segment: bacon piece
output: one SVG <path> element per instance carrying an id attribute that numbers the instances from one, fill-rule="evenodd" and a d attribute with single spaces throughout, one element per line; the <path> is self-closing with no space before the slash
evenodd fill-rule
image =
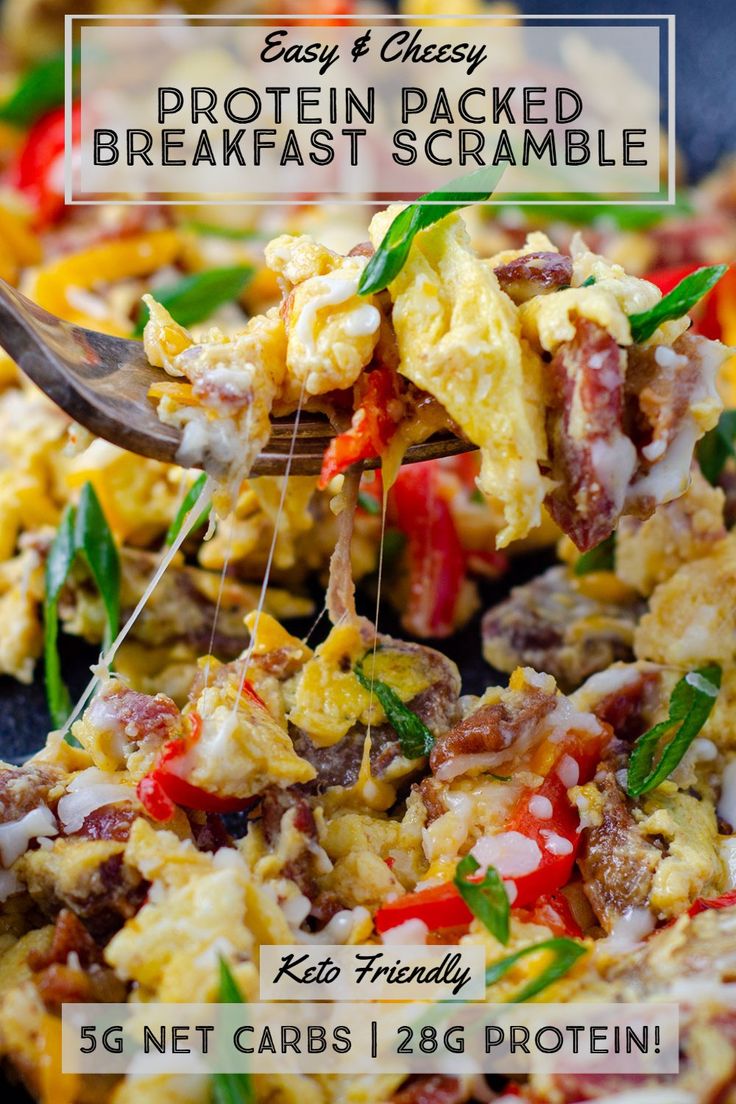
<path id="1" fill-rule="evenodd" d="M 606 931 L 610 932 L 618 919 L 632 908 L 646 906 L 652 886 L 654 874 L 662 858 L 662 853 L 654 844 L 644 837 L 631 812 L 631 804 L 618 785 L 614 768 L 625 765 L 626 757 L 621 744 L 617 763 L 612 758 L 598 774 L 597 783 L 603 798 L 603 815 L 601 825 L 584 829 L 578 862 L 583 878 L 585 892 L 599 921 Z"/>
<path id="2" fill-rule="evenodd" d="M 316 825 L 312 811 L 305 797 L 293 788 L 283 789 L 273 786 L 264 791 L 261 803 L 261 821 L 266 841 L 272 848 L 276 845 L 281 828 L 281 823 L 284 816 L 290 809 L 294 809 L 294 827 L 309 839 L 317 839 Z"/>
<path id="3" fill-rule="evenodd" d="M 699 335 L 685 333 L 670 347 L 633 347 L 629 350 L 625 401 L 627 430 L 639 451 L 639 464 L 626 497 L 625 508 L 627 513 L 646 518 L 652 514 L 659 502 L 675 496 L 687 485 L 692 458 L 692 447 L 698 435 L 689 412 L 694 399 L 707 400 L 714 394 L 714 379 L 719 365 L 718 346 Z M 654 494 L 647 477 L 658 470 L 662 472 L 658 496 Z M 683 433 L 692 439 L 685 438 L 687 448 L 678 447 L 677 441 Z"/>
<path id="4" fill-rule="evenodd" d="M 657 703 L 660 680 L 660 672 L 656 670 L 648 670 L 639 673 L 638 677 L 601 698 L 591 709 L 597 718 L 611 727 L 618 738 L 626 743 L 632 743 L 649 727 L 652 713 Z"/>
<path id="5" fill-rule="evenodd" d="M 46 952 L 30 951 L 27 961 L 39 994 L 49 1010 L 57 1012 L 64 1003 L 74 1002 L 124 1001 L 126 987 L 116 977 L 113 971 L 104 966 L 102 952 L 82 922 L 69 909 L 62 909 L 56 919 L 51 945 Z"/>
<path id="6" fill-rule="evenodd" d="M 570 285 L 572 279 L 573 269 L 571 257 L 561 253 L 540 251 L 525 254 L 495 268 L 494 271 L 501 287 L 517 305 L 538 295 L 553 292 Z"/>
<path id="7" fill-rule="evenodd" d="M 485 766 L 488 758 L 509 748 L 520 740 L 526 741 L 536 730 L 543 718 L 555 708 L 557 697 L 532 687 L 517 696 L 513 705 L 503 701 L 483 706 L 466 717 L 438 739 L 430 754 L 430 769 L 444 781 L 463 773 L 473 765 L 473 759 L 477 758 L 478 765 Z"/>
<path id="8" fill-rule="evenodd" d="M 172 738 L 177 734 L 181 720 L 180 712 L 173 700 L 163 694 L 153 696 L 132 690 L 120 682 L 111 691 L 94 699 L 85 716 L 91 725 L 107 728 L 113 723 L 127 742 L 138 743 L 147 737 L 162 743 Z"/>
<path id="9" fill-rule="evenodd" d="M 114 840 L 125 843 L 129 837 L 131 826 L 140 813 L 132 803 L 120 803 L 113 805 L 107 805 L 94 810 L 85 819 L 81 827 L 75 832 L 67 834 L 72 838 L 79 837 L 95 840 Z"/>
<path id="10" fill-rule="evenodd" d="M 357 244 L 350 250 L 347 256 L 352 257 L 359 256 L 369 258 L 373 256 L 375 251 L 371 241 L 365 241 Z"/>
<path id="11" fill-rule="evenodd" d="M 261 805 L 262 825 L 266 841 L 273 850 L 277 849 L 283 818 L 289 811 L 293 809 L 293 826 L 305 837 L 305 845 L 283 865 L 281 874 L 296 883 L 300 890 L 311 902 L 310 916 L 321 924 L 325 923 L 343 907 L 336 894 L 320 891 L 316 881 L 315 854 L 309 845 L 317 840 L 317 829 L 312 810 L 306 798 L 294 787 L 282 790 L 277 787 L 271 787 L 264 792 Z"/>
<path id="12" fill-rule="evenodd" d="M 28 887 L 33 899 L 45 915 L 54 918 L 65 908 L 72 910 L 95 939 L 104 942 L 140 909 L 150 886 L 135 869 L 124 864 L 122 849 L 96 865 L 89 864 L 78 882 L 68 887 L 53 879 L 48 872 L 30 877 Z"/>
<path id="13" fill-rule="evenodd" d="M 391 1104 L 461 1104 L 468 1099 L 468 1089 L 464 1088 L 460 1079 L 451 1075 L 432 1074 L 414 1076 L 391 1097 Z"/>
<path id="14" fill-rule="evenodd" d="M 222 816 L 216 813 L 199 813 L 195 811 L 187 811 L 195 845 L 198 850 L 206 852 L 214 853 L 223 847 L 233 846 L 233 838 L 225 825 Z"/>
<path id="15" fill-rule="evenodd" d="M 447 811 L 443 798 L 443 786 L 435 777 L 427 776 L 419 783 L 417 787 L 426 811 L 425 825 L 431 824 Z"/>
<path id="16" fill-rule="evenodd" d="M 608 668 L 615 660 L 631 660 L 634 628 L 645 607 L 643 602 L 634 598 L 617 602 L 606 602 L 588 596 L 577 587 L 568 569 L 558 566 L 550 569 L 528 583 L 514 588 L 506 599 L 487 611 L 482 620 L 483 653 L 486 660 L 498 670 L 509 673 L 519 666 L 529 666 L 554 676 L 561 689 L 566 692 L 575 688 L 594 672 Z"/>
<path id="17" fill-rule="evenodd" d="M 553 518 L 581 551 L 594 547 L 613 531 L 624 504 L 626 492 L 637 461 L 635 449 L 622 432 L 625 358 L 612 336 L 605 329 L 585 318 L 575 319 L 575 338 L 559 347 L 548 368 L 548 405 L 547 428 L 551 462 L 550 475 L 559 485 L 547 495 L 545 503 Z"/>
<path id="18" fill-rule="evenodd" d="M 0 768 L 0 823 L 7 823 L 20 819 L 43 803 L 48 801 L 49 790 L 64 776 L 64 772 L 54 766 L 43 764 L 28 763 L 20 767 L 5 766 Z"/>
<path id="19" fill-rule="evenodd" d="M 91 979 L 81 970 L 73 966 L 54 963 L 44 970 L 34 979 L 36 987 L 48 1010 L 55 1010 L 68 1003 L 86 1003 L 94 1000 Z"/>
<path id="20" fill-rule="evenodd" d="M 54 964 L 66 964 L 69 955 L 75 953 L 83 968 L 101 961 L 101 951 L 82 922 L 70 909 L 64 908 L 57 915 L 50 947 L 45 951 L 32 950 L 29 954 L 27 960 L 29 968 L 34 972 L 39 972 Z"/>
<path id="21" fill-rule="evenodd" d="M 628 351 L 625 391 L 629 434 L 639 450 L 656 445 L 663 452 L 671 442 L 689 408 L 691 396 L 701 377 L 701 367 L 698 346 L 704 339 L 685 333 L 670 347 L 633 345 Z"/>

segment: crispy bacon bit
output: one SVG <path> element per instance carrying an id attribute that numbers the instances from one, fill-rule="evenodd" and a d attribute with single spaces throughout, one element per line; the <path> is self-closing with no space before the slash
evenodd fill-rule
<path id="1" fill-rule="evenodd" d="M 365 241 L 359 243 L 352 248 L 347 255 L 350 257 L 360 256 L 369 258 L 373 256 L 374 252 L 374 247 L 370 241 Z"/>
<path id="2" fill-rule="evenodd" d="M 267 843 L 273 847 L 278 839 L 283 817 L 290 809 L 294 809 L 294 827 L 309 839 L 317 839 L 317 830 L 312 811 L 306 799 L 294 788 L 283 789 L 273 786 L 264 791 L 261 804 L 262 826 Z"/>
<path id="3" fill-rule="evenodd" d="M 36 987 L 44 1003 L 48 1009 L 56 1009 L 67 1003 L 85 1003 L 93 1001 L 93 988 L 90 978 L 81 970 L 75 967 L 62 964 L 53 964 L 44 970 L 34 979 Z"/>
<path id="4" fill-rule="evenodd" d="M 41 804 L 47 802 L 49 792 L 62 777 L 64 772 L 50 765 L 29 763 L 20 767 L 0 767 L 0 823 L 7 823 L 20 819 Z"/>
<path id="5" fill-rule="evenodd" d="M 547 428 L 551 462 L 550 475 L 559 484 L 545 499 L 550 514 L 581 551 L 594 547 L 612 532 L 623 507 L 626 491 L 636 464 L 636 453 L 632 443 L 622 434 L 625 357 L 607 330 L 580 316 L 575 321 L 575 338 L 559 347 L 548 368 L 548 405 Z"/>
<path id="6" fill-rule="evenodd" d="M 32 895 L 41 909 L 50 917 L 55 917 L 64 906 L 74 912 L 94 938 L 104 942 L 138 911 L 146 897 L 150 885 L 134 869 L 124 864 L 122 850 L 90 870 L 83 882 L 68 891 L 62 891 L 58 885 L 50 892 L 44 887 L 35 892 L 31 890 Z"/>
<path id="7" fill-rule="evenodd" d="M 649 724 L 649 715 L 654 703 L 651 699 L 655 698 L 660 682 L 660 673 L 654 669 L 638 673 L 638 677 L 603 697 L 590 709 L 599 720 L 611 726 L 616 736 L 629 745 L 645 731 Z"/>
<path id="8" fill-rule="evenodd" d="M 588 596 L 579 589 L 566 568 L 557 566 L 550 569 L 528 583 L 514 588 L 506 599 L 487 611 L 482 622 L 483 652 L 485 659 L 498 670 L 510 673 L 518 666 L 529 666 L 553 675 L 563 691 L 574 689 L 593 673 L 608 667 L 615 661 L 632 659 L 633 628 L 645 607 L 639 599 L 607 602 Z"/>
<path id="9" fill-rule="evenodd" d="M 640 452 L 642 448 L 655 446 L 658 454 L 662 454 L 671 442 L 688 410 L 692 394 L 702 375 L 698 347 L 703 338 L 684 333 L 670 349 L 657 346 L 633 346 L 629 349 L 625 391 L 628 432 Z"/>
<path id="10" fill-rule="evenodd" d="M 443 798 L 443 788 L 436 778 L 427 775 L 417 786 L 426 811 L 425 825 L 430 825 L 447 811 Z"/>
<path id="11" fill-rule="evenodd" d="M 281 875 L 294 881 L 301 891 L 311 902 L 310 917 L 319 924 L 326 924 L 343 906 L 334 894 L 320 891 L 315 878 L 314 860 L 315 855 L 309 844 L 317 840 L 317 828 L 310 805 L 303 795 L 294 788 L 282 789 L 271 787 L 264 792 L 261 807 L 263 831 L 267 842 L 272 849 L 277 849 L 283 817 L 293 809 L 293 825 L 305 838 L 305 846 L 284 864 Z"/>
<path id="12" fill-rule="evenodd" d="M 244 409 L 253 403 L 253 392 L 250 387 L 244 388 L 235 377 L 217 376 L 211 373 L 204 374 L 194 383 L 192 391 L 193 396 L 200 400 L 207 406 L 218 408 L 230 414 Z"/>
<path id="13" fill-rule="evenodd" d="M 661 851 L 643 836 L 631 812 L 631 805 L 617 783 L 614 767 L 624 763 L 626 758 L 622 755 L 617 763 L 612 760 L 598 775 L 598 787 L 603 797 L 603 817 L 601 825 L 584 830 L 578 863 L 583 876 L 585 892 L 598 919 L 607 932 L 611 931 L 617 919 L 633 908 L 647 905 L 655 871 L 662 857 Z"/>
<path id="14" fill-rule="evenodd" d="M 195 845 L 198 850 L 212 853 L 217 852 L 220 848 L 232 846 L 234 840 L 226 827 L 221 815 L 216 813 L 199 813 L 191 810 L 187 812 Z"/>
<path id="15" fill-rule="evenodd" d="M 573 269 L 571 257 L 555 252 L 545 252 L 542 251 L 524 254 L 493 269 L 502 289 L 518 304 L 522 303 L 538 295 L 553 292 L 571 284 Z"/>
<path id="16" fill-rule="evenodd" d="M 75 832 L 69 833 L 70 837 L 81 837 L 94 840 L 115 840 L 124 843 L 129 837 L 130 829 L 134 821 L 140 814 L 132 803 L 120 803 L 113 805 L 106 805 L 95 810 L 86 817 L 81 827 Z"/>
<path id="17" fill-rule="evenodd" d="M 493 753 L 501 752 L 537 728 L 543 718 L 555 708 L 557 697 L 532 687 L 519 696 L 514 706 L 504 701 L 483 706 L 465 718 L 438 739 L 430 754 L 430 768 L 434 774 L 449 778 L 465 771 L 453 769 L 453 761 L 468 758 L 467 769 L 471 766 L 473 757 L 486 757 Z"/>
<path id="18" fill-rule="evenodd" d="M 464 1088 L 460 1079 L 451 1075 L 434 1074 L 430 1075 L 418 1075 L 409 1079 L 406 1084 L 391 1097 L 391 1104 L 461 1104 L 468 1099 L 468 1091 Z"/>
<path id="19" fill-rule="evenodd" d="M 101 952 L 82 921 L 69 909 L 63 908 L 56 918 L 51 944 L 47 951 L 31 950 L 27 960 L 29 968 L 34 972 L 39 972 L 54 964 L 66 964 L 70 954 L 74 953 L 84 968 L 101 961 Z"/>
<path id="20" fill-rule="evenodd" d="M 56 920 L 51 946 L 46 952 L 32 951 L 27 959 L 38 992 L 48 1009 L 57 1012 L 64 1003 L 75 1002 L 124 1001 L 126 987 L 116 977 L 113 971 L 105 967 L 101 951 L 81 921 L 69 909 L 62 909 Z"/>
<path id="21" fill-rule="evenodd" d="M 181 720 L 180 711 L 172 699 L 163 694 L 152 696 L 129 689 L 121 683 L 114 688 L 113 692 L 102 695 L 94 699 L 87 713 L 87 717 L 91 724 L 109 728 L 112 721 L 129 742 L 136 743 L 147 737 L 163 742 L 176 736 Z"/>

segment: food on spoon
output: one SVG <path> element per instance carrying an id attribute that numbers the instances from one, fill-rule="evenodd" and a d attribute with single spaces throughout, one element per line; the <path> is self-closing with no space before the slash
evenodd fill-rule
<path id="1" fill-rule="evenodd" d="M 483 259 L 475 253 L 461 216 L 455 212 L 415 234 L 405 259 L 382 297 L 357 293 L 369 258 L 361 250 L 343 258 L 308 238 L 277 238 L 266 247 L 266 260 L 283 285 L 281 310 L 250 321 L 244 332 L 230 339 L 214 331 L 198 345 L 152 301 L 143 341 L 151 361 L 190 382 L 154 387 L 160 418 L 184 429 L 181 461 L 202 465 L 237 486 L 268 439 L 271 415 L 304 407 L 327 411 L 336 424 L 346 409 L 355 409 L 352 426 L 335 440 L 323 469 L 322 486 L 350 463 L 381 455 L 391 472 L 408 442 L 424 440 L 443 424 L 452 425 L 481 451 L 478 489 L 499 503 L 505 520 L 495 541 L 499 548 L 524 537 L 541 522 L 542 504 L 582 552 L 610 536 L 623 514 L 645 518 L 687 489 L 695 444 L 716 423 L 721 407 L 714 380 L 728 352 L 719 343 L 688 333 L 687 309 L 721 277 L 724 267 L 700 270 L 662 298 L 658 288 L 589 251 L 578 236 L 568 256 L 558 253 L 542 233 L 531 234 L 522 249 Z M 398 214 L 391 208 L 375 216 L 370 227 L 373 248 L 381 249 Z"/>

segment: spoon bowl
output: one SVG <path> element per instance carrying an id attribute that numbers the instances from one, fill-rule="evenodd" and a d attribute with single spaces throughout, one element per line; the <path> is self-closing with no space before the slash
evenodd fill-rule
<path id="1" fill-rule="evenodd" d="M 171 377 L 147 361 L 141 341 L 107 335 L 66 322 L 47 312 L 0 279 L 0 344 L 29 378 L 70 417 L 94 434 L 136 454 L 177 465 L 181 431 L 160 421 L 148 394 L 152 384 Z M 335 433 L 326 416 L 302 412 L 295 437 L 295 416 L 273 419 L 271 439 L 252 467 L 251 475 L 312 475 L 320 472 L 324 452 Z M 408 449 L 403 460 L 408 463 L 460 453 L 475 447 L 447 431 Z M 380 465 L 379 457 L 364 463 L 368 469 Z"/>

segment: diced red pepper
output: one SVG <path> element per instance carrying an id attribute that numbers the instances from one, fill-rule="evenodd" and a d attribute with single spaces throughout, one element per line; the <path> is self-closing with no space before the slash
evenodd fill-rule
<path id="1" fill-rule="evenodd" d="M 31 127 L 11 169 L 11 183 L 29 201 L 35 212 L 35 223 L 38 228 L 47 227 L 57 220 L 64 210 L 63 161 L 65 146 L 65 109 L 60 107 L 43 116 Z M 79 145 L 81 132 L 81 107 L 77 102 L 72 109 L 72 138 L 75 145 Z"/>
<path id="2" fill-rule="evenodd" d="M 579 844 L 579 815 L 567 796 L 567 788 L 557 773 L 561 761 L 567 754 L 577 762 L 580 783 L 584 784 L 592 778 L 611 732 L 607 725 L 599 733 L 572 731 L 560 742 L 547 741 L 540 750 L 540 758 L 548 758 L 548 772 L 540 788 L 524 788 L 502 830 L 518 832 L 538 843 L 542 856 L 538 869 L 527 875 L 506 879 L 516 886 L 516 896 L 512 902 L 515 909 L 533 908 L 532 917 L 555 931 L 578 937 L 582 934 L 566 900 L 558 891 L 570 880 Z M 431 931 L 469 925 L 473 916 L 452 881 L 401 897 L 382 906 L 374 916 L 376 930 L 381 933 L 412 919 L 422 920 Z M 552 806 L 552 814 L 547 820 L 534 816 L 529 809 L 529 800 L 536 795 L 546 798 Z M 556 855 L 547 847 L 548 841 L 542 833 L 547 830 L 568 841 L 571 846 L 570 854 Z"/>
<path id="3" fill-rule="evenodd" d="M 251 683 L 247 680 L 245 680 L 242 687 L 241 694 L 249 698 L 263 709 L 268 709 L 265 703 L 255 690 Z"/>
<path id="4" fill-rule="evenodd" d="M 147 814 L 154 820 L 164 823 L 172 819 L 176 811 L 175 804 L 165 791 L 155 769 L 143 777 L 139 782 L 136 789 L 137 797 Z"/>
<path id="5" fill-rule="evenodd" d="M 350 428 L 333 439 L 325 452 L 318 487 L 323 490 L 335 476 L 342 473 L 354 463 L 380 456 L 385 450 L 395 433 L 403 412 L 396 374 L 386 366 L 381 366 L 366 374 L 364 381 L 365 391 L 354 412 Z"/>
<path id="6" fill-rule="evenodd" d="M 699 898 L 692 904 L 688 910 L 688 915 L 692 917 L 696 916 L 702 912 L 710 910 L 719 910 L 736 906 L 736 889 L 727 892 L 715 898 Z"/>
<path id="7" fill-rule="evenodd" d="M 439 483 L 440 470 L 435 460 L 402 467 L 391 493 L 394 523 L 407 537 L 410 579 L 408 604 L 402 618 L 403 624 L 418 637 L 446 637 L 453 631 L 456 607 L 465 577 L 465 555 L 448 502 L 441 494 Z"/>
<path id="8" fill-rule="evenodd" d="M 563 893 L 557 891 L 540 897 L 535 903 L 532 910 L 518 910 L 526 915 L 522 917 L 530 922 L 546 926 L 557 936 L 563 936 L 571 938 L 583 938 L 583 933 L 574 916 L 568 900 Z"/>
<path id="9" fill-rule="evenodd" d="M 569 756 L 578 765 L 578 783 L 584 784 L 592 778 L 599 762 L 603 748 L 611 732 L 606 726 L 600 734 L 577 731 L 569 732 L 565 739 L 555 743 L 548 741 L 536 753 L 541 760 L 548 759 L 543 785 L 536 789 L 524 789 L 505 827 L 506 831 L 516 831 L 536 842 L 543 856 L 538 869 L 529 874 L 512 879 L 518 891 L 513 903 L 520 907 L 534 904 L 541 896 L 556 892 L 569 881 L 574 867 L 580 839 L 578 812 L 568 798 L 567 787 L 559 776 L 558 769 L 564 757 Z M 550 819 L 540 819 L 532 814 L 528 803 L 536 796 L 545 797 L 551 803 L 552 813 Z M 557 854 L 549 847 L 548 830 L 567 842 L 571 849 L 567 854 Z"/>
<path id="10" fill-rule="evenodd" d="M 382 906 L 376 913 L 374 919 L 376 930 L 382 933 L 413 919 L 422 920 L 431 931 L 449 927 L 461 927 L 469 925 L 473 917 L 471 912 L 452 882 L 405 895 Z"/>
<path id="11" fill-rule="evenodd" d="M 539 789 L 525 791 L 505 830 L 518 832 L 537 843 L 542 856 L 538 868 L 530 873 L 510 879 L 516 887 L 516 896 L 512 904 L 522 907 L 534 904 L 541 896 L 555 892 L 570 880 L 579 844 L 579 818 L 569 801 L 565 786 L 555 774 L 548 777 Z M 551 802 L 553 812 L 551 818 L 542 821 L 529 812 L 529 800 L 534 796 L 544 797 Z M 543 832 L 552 832 L 571 848 L 567 854 L 554 854 L 548 847 L 548 841 Z"/>

